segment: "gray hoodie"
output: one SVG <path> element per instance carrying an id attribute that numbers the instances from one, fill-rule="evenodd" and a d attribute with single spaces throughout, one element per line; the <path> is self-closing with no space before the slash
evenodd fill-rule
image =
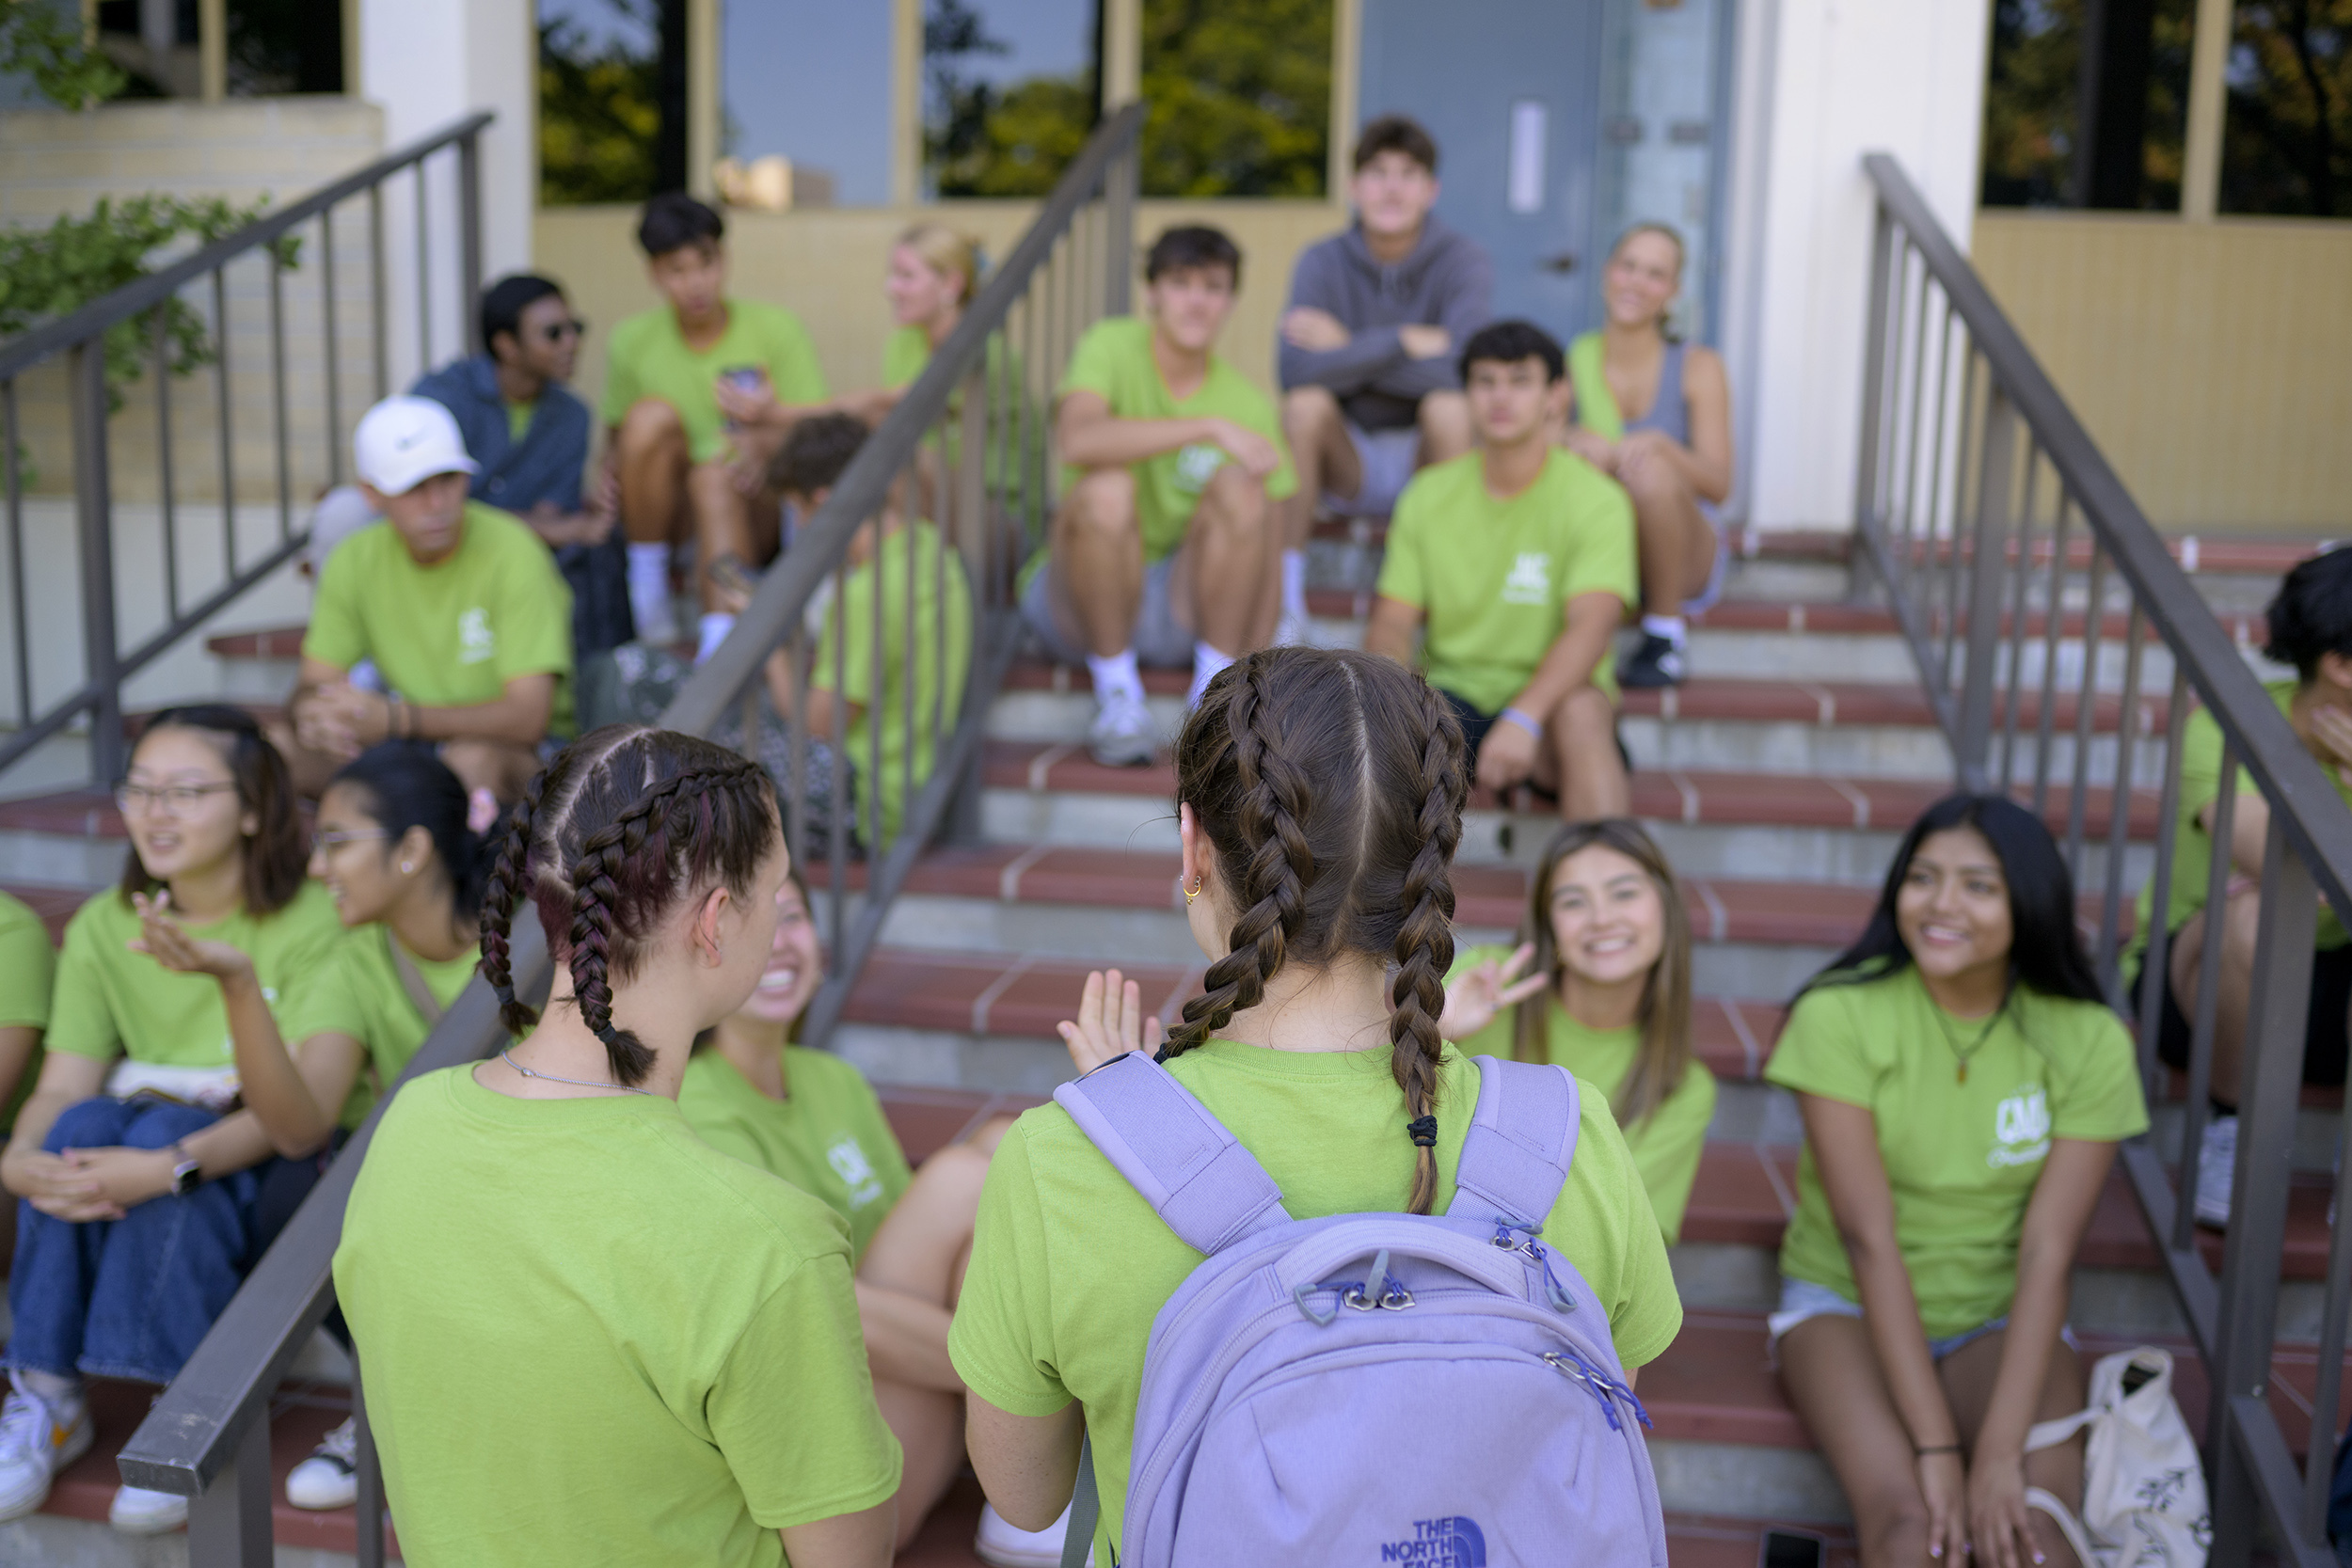
<path id="1" fill-rule="evenodd" d="M 1384 265 L 1372 257 L 1359 224 L 1306 248 L 1295 262 L 1289 306 L 1322 309 L 1350 329 L 1354 339 L 1343 349 L 1311 353 L 1278 338 L 1278 372 L 1283 389 L 1315 384 L 1333 391 L 1348 420 L 1366 431 L 1410 426 L 1420 399 L 1428 392 L 1460 386 L 1454 361 L 1469 336 L 1489 321 L 1493 277 L 1491 261 L 1475 242 L 1443 224 L 1432 214 L 1416 246 L 1401 262 Z M 1412 325 L 1442 325 L 1453 338 L 1453 353 L 1439 358 L 1413 359 L 1406 355 L 1396 328 Z"/>

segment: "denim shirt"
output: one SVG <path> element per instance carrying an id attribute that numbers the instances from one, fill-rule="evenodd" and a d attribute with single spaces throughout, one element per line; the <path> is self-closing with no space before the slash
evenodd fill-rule
<path id="1" fill-rule="evenodd" d="M 443 404 L 453 413 L 470 456 L 481 466 L 470 485 L 470 499 L 519 515 L 547 500 L 566 515 L 579 512 L 591 431 L 590 415 L 584 404 L 564 387 L 550 383 L 544 388 L 520 443 L 511 437 L 507 408 L 500 391 L 494 359 L 487 354 L 477 354 L 420 378 L 411 392 Z"/>

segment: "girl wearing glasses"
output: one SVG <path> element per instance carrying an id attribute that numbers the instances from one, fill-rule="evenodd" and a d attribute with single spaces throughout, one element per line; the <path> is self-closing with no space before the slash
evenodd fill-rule
<path id="1" fill-rule="evenodd" d="M 93 1433 L 81 1379 L 94 1374 L 164 1384 L 177 1374 L 267 1243 L 263 1212 L 289 1213 L 318 1167 L 273 1159 L 273 1140 L 253 1111 L 228 1112 L 238 1092 L 231 1027 L 298 1005 L 298 993 L 328 969 L 343 936 L 326 891 L 307 882 L 294 791 L 284 763 L 246 712 L 210 705 L 165 711 L 145 729 L 117 796 L 133 843 L 119 889 L 93 897 L 70 923 L 57 968 L 41 1072 L 0 1163 L 0 1184 L 23 1200 L 8 1294 L 14 1325 L 4 1359 L 13 1386 L 0 1411 L 0 1518 L 16 1518 L 41 1506 L 54 1475 L 87 1449 Z M 185 1497 L 125 1485 L 113 1499 L 111 1522 L 133 1533 L 161 1533 L 185 1521 Z M 189 948 L 211 956 L 212 973 L 174 972 L 157 955 Z"/>

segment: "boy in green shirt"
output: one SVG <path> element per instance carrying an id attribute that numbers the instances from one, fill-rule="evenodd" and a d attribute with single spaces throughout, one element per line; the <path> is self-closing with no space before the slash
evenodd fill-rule
<path id="1" fill-rule="evenodd" d="M 695 542 L 702 615 L 698 657 L 707 657 L 733 625 L 707 568 L 721 558 L 764 563 L 778 547 L 780 513 L 775 497 L 760 486 L 767 465 L 795 422 L 829 400 L 826 380 L 800 318 L 780 307 L 727 297 L 723 222 L 714 210 L 684 194 L 671 191 L 647 202 L 638 230 L 651 282 L 665 303 L 621 323 L 612 337 L 602 407 L 609 458 L 617 473 L 622 520 L 628 541 L 629 598 L 640 641 L 662 643 L 675 639 L 668 577 L 673 546 Z"/>
<path id="2" fill-rule="evenodd" d="M 1138 664 L 1193 668 L 1191 703 L 1235 657 L 1268 643 L 1279 609 L 1279 528 L 1273 506 L 1297 486 L 1273 404 L 1212 351 L 1215 339 L 1233 309 L 1241 258 L 1231 239 L 1214 228 L 1178 227 L 1163 232 L 1146 258 L 1147 315 L 1098 321 L 1081 340 L 1061 384 L 1056 428 L 1062 457 L 1071 469 L 1045 558 L 1032 562 L 1022 588 L 1022 613 L 1055 659 L 1089 668 L 1099 708 L 1087 738 L 1094 758 L 1108 766 L 1146 766 L 1157 752 L 1159 736 L 1146 707 Z"/>
<path id="3" fill-rule="evenodd" d="M 1465 346 L 1460 366 L 1482 450 L 1422 469 L 1396 501 L 1364 647 L 1412 664 L 1417 632 L 1427 632 L 1420 657 L 1428 679 L 1453 705 L 1476 760 L 1476 784 L 1501 794 L 1525 782 L 1556 796 L 1563 819 L 1582 820 L 1629 815 L 1629 783 L 1614 728 L 1617 695 L 1610 642 L 1626 610 L 1639 602 L 1633 512 L 1624 490 L 1574 454 L 1551 446 L 1545 433 L 1565 413 L 1565 362 L 1558 341 L 1530 323 L 1510 320 L 1482 328 Z"/>
<path id="4" fill-rule="evenodd" d="M 385 521 L 359 531 L 339 546 L 323 569 L 287 721 L 271 730 L 303 793 L 315 798 L 337 768 L 367 747 L 388 739 L 428 740 L 470 792 L 485 791 L 500 802 L 517 799 L 540 765 L 540 743 L 571 730 L 571 594 L 544 544 L 516 517 L 468 499 L 468 479 L 477 469 L 447 408 L 430 399 L 405 396 L 386 399 L 363 417 L 355 435 L 355 465 L 364 498 Z"/>

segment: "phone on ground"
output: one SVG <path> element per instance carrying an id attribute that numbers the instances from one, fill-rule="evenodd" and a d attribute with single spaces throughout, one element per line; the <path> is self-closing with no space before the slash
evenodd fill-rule
<path id="1" fill-rule="evenodd" d="M 1759 1550 L 1759 1568 L 1821 1568 L 1825 1560 L 1825 1542 L 1822 1537 L 1806 1532 L 1784 1529 L 1770 1529 L 1763 1534 Z"/>

